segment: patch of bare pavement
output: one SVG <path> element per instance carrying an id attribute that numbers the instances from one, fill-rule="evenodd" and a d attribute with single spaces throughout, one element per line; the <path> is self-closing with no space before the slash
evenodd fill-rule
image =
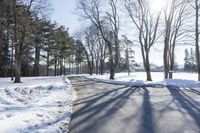
<path id="1" fill-rule="evenodd" d="M 77 92 L 77 100 L 75 101 L 74 110 L 70 126 L 70 133 L 200 133 L 200 91 L 190 88 L 186 88 L 182 89 L 175 87 L 162 88 L 140 87 L 129 87 L 125 86 L 102 83 L 89 80 L 83 77 L 71 77 L 70 80 L 74 88 Z"/>

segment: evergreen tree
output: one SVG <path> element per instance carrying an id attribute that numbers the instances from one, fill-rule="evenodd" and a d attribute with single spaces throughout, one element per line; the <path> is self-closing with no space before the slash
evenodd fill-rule
<path id="1" fill-rule="evenodd" d="M 189 68 L 190 63 L 189 60 L 190 56 L 189 58 L 189 53 L 187 49 L 185 49 L 185 53 L 184 64 L 184 70 L 186 70 L 186 72 Z"/>
<path id="2" fill-rule="evenodd" d="M 188 49 L 185 49 L 185 53 L 184 64 L 184 70 L 187 71 L 193 71 L 191 72 L 195 71 L 196 63 L 195 65 L 196 60 L 195 57 L 195 53 L 191 47 L 190 51 L 189 53 Z"/>
<path id="3" fill-rule="evenodd" d="M 194 53 L 193 48 L 191 48 L 190 51 L 190 55 L 189 59 L 190 65 L 190 69 L 192 72 L 195 71 L 195 61 L 196 63 L 195 56 L 195 51 Z"/>

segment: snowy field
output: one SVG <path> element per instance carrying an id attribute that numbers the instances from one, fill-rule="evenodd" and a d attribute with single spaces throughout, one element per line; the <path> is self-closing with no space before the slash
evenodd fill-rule
<path id="1" fill-rule="evenodd" d="M 45 132 L 51 133 L 64 132 L 68 131 L 68 125 L 70 120 L 70 116 L 72 112 L 72 104 L 75 99 L 75 92 L 70 84 L 69 80 L 68 80 L 63 77 L 33 77 L 29 78 L 22 78 L 23 83 L 18 84 L 14 84 L 7 78 L 0 78 L 0 133 L 23 133 L 42 132 L 47 133 Z"/>
<path id="2" fill-rule="evenodd" d="M 110 83 L 123 84 L 139 86 L 144 85 L 158 85 L 169 86 L 167 85 L 182 87 L 187 87 L 200 88 L 200 82 L 197 82 L 197 73 L 174 73 L 173 78 L 174 79 L 171 79 L 163 80 L 164 76 L 162 72 L 151 72 L 153 81 L 152 82 L 146 81 L 146 73 L 144 72 L 132 72 L 129 77 L 127 73 L 116 73 L 115 78 L 115 80 L 109 80 L 109 74 L 102 75 L 98 75 L 86 76 L 88 78 L 97 80 Z"/>

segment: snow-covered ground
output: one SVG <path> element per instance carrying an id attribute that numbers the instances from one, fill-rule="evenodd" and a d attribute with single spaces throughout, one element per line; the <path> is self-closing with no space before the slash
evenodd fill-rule
<path id="1" fill-rule="evenodd" d="M 151 72 L 153 81 L 152 82 L 146 81 L 146 73 L 144 72 L 132 72 L 129 77 L 127 73 L 116 73 L 115 78 L 115 80 L 109 80 L 109 74 L 99 75 L 85 76 L 88 78 L 97 80 L 110 83 L 122 84 L 139 86 L 144 85 L 162 85 L 166 86 L 169 85 L 181 87 L 187 87 L 200 88 L 200 82 L 197 82 L 197 73 L 174 73 L 173 75 L 173 79 L 171 79 L 163 80 L 164 77 L 162 72 Z"/>
<path id="2" fill-rule="evenodd" d="M 22 78 L 23 83 L 14 84 L 7 78 L 0 78 L 0 133 L 16 133 L 45 132 L 43 133 L 50 132 L 55 133 L 68 131 L 68 125 L 70 120 L 70 116 L 72 112 L 72 105 L 75 98 L 75 92 L 72 87 L 68 79 L 61 77 L 31 77 L 29 78 Z"/>

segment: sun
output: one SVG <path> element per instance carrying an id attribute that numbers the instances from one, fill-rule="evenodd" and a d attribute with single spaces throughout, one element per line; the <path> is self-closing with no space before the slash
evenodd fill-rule
<path id="1" fill-rule="evenodd" d="M 159 12 L 163 9 L 165 5 L 167 0 L 149 0 L 151 1 L 150 4 L 151 11 L 154 13 L 158 13 Z"/>

